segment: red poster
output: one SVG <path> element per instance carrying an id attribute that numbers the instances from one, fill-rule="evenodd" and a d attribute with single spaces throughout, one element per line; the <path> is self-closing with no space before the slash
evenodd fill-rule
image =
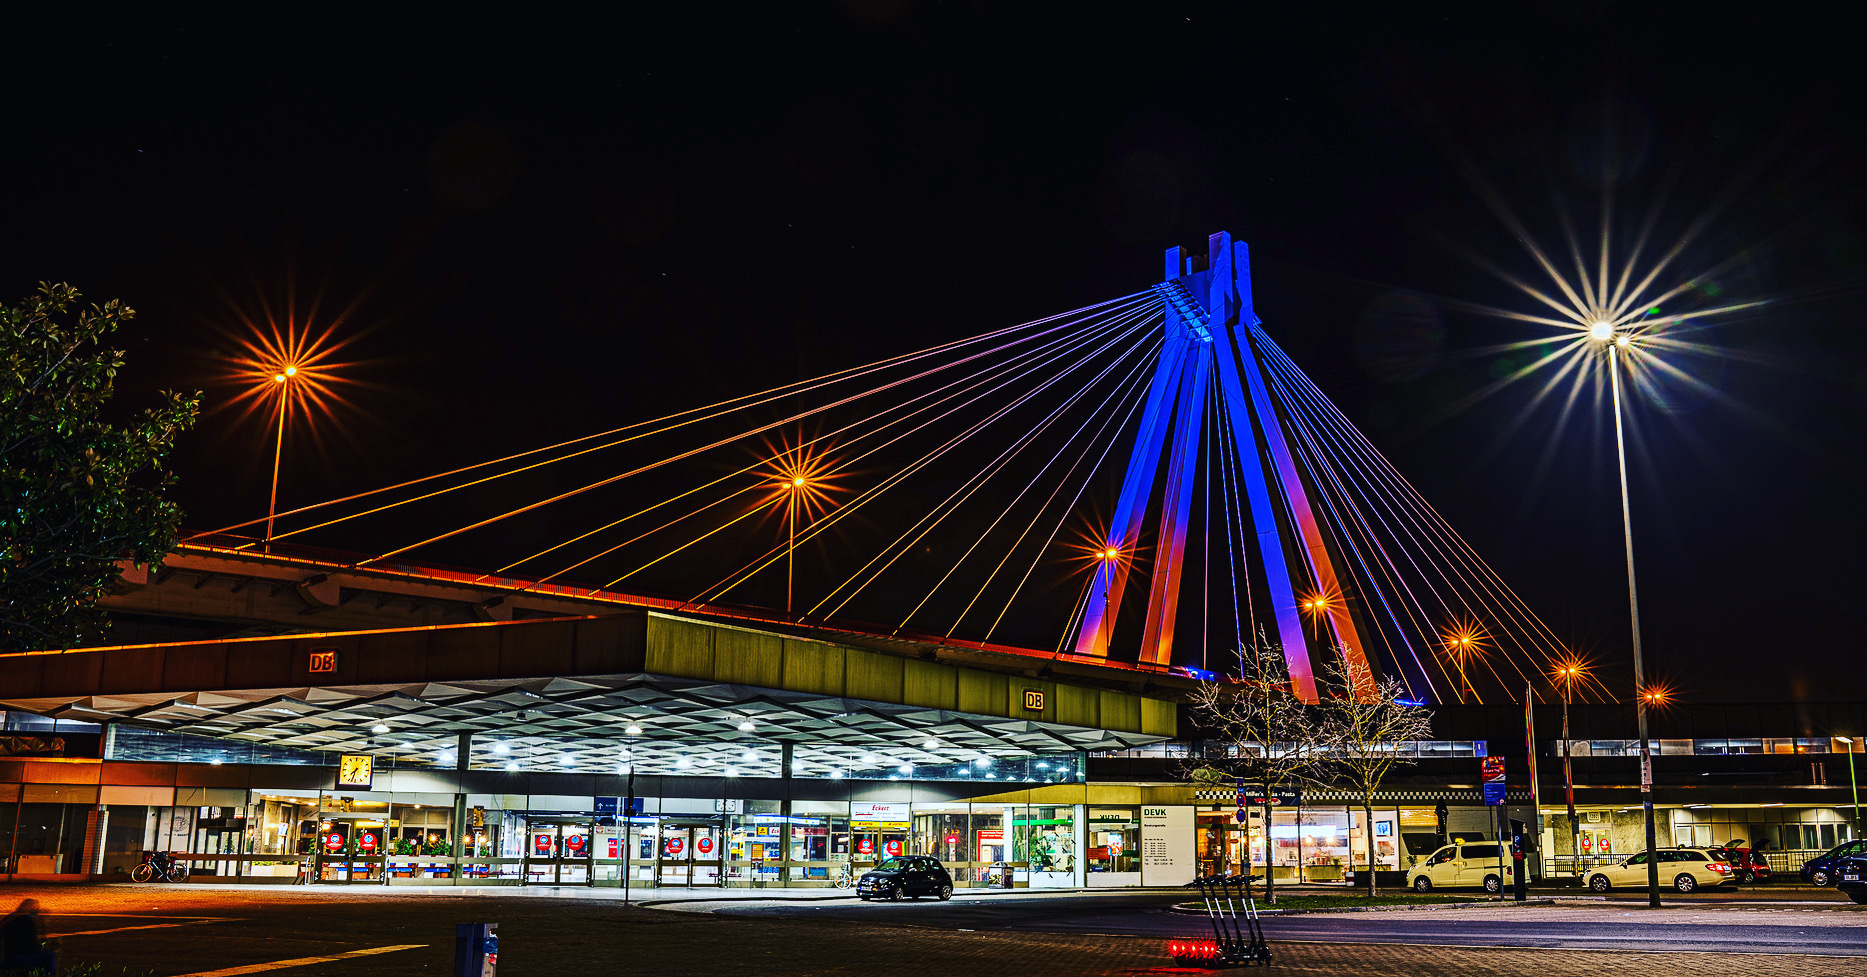
<path id="1" fill-rule="evenodd" d="M 678 837 L 671 837 L 666 840 L 665 847 L 666 851 L 669 856 L 678 856 L 684 849 L 684 840 Z"/>
<path id="2" fill-rule="evenodd" d="M 585 847 L 585 838 L 580 834 L 574 834 L 566 837 L 565 842 L 567 848 L 569 852 L 575 855 L 582 855 Z"/>
<path id="3" fill-rule="evenodd" d="M 608 838 L 608 857 L 613 858 L 620 857 L 620 848 L 619 839 L 615 838 Z"/>
<path id="4" fill-rule="evenodd" d="M 1603 854 L 1607 854 L 1611 852 L 1609 838 L 1604 836 L 1600 839 L 1599 846 L 1599 852 Z"/>
<path id="5" fill-rule="evenodd" d="M 712 852 L 714 845 L 712 837 L 703 837 L 697 840 L 696 846 L 700 855 L 707 855 Z"/>
<path id="6" fill-rule="evenodd" d="M 534 835 L 534 851 L 536 855 L 545 856 L 550 856 L 552 849 L 552 838 L 551 834 L 542 833 Z"/>
<path id="7" fill-rule="evenodd" d="M 332 832 L 325 837 L 324 843 L 328 850 L 337 851 L 343 847 L 344 841 L 342 835 L 336 832 Z"/>
<path id="8" fill-rule="evenodd" d="M 857 841 L 856 851 L 859 855 L 869 856 L 874 854 L 874 842 L 872 838 L 862 838 Z"/>
<path id="9" fill-rule="evenodd" d="M 1582 839 L 1582 850 L 1585 852 L 1591 851 L 1593 846 L 1593 841 L 1591 837 L 1584 836 Z"/>
<path id="10" fill-rule="evenodd" d="M 901 855 L 902 851 L 902 845 L 901 841 L 892 839 L 884 842 L 884 849 L 886 854 L 892 857 Z"/>
<path id="11" fill-rule="evenodd" d="M 364 832 L 361 836 L 360 845 L 364 852 L 373 852 L 377 846 L 376 837 L 373 832 Z"/>

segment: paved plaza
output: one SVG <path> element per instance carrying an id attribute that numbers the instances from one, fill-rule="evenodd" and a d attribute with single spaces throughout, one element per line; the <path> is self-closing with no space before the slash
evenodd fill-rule
<path id="1" fill-rule="evenodd" d="M 971 897 L 944 904 L 856 905 L 837 900 L 782 903 L 750 899 L 624 907 L 614 894 L 416 890 L 114 886 L 6 887 L 4 900 L 39 897 L 64 941 L 65 964 L 99 963 L 103 972 L 164 977 L 274 973 L 312 977 L 446 974 L 451 966 L 453 924 L 472 921 L 499 922 L 503 975 L 594 973 L 677 975 L 952 975 L 1026 977 L 1177 973 L 1161 952 L 1162 935 L 1198 933 L 1199 919 L 1164 914 L 1168 894 Z M 1833 902 L 1789 901 L 1772 904 L 1709 902 L 1655 912 L 1618 903 L 1285 917 L 1271 925 L 1276 972 L 1387 975 L 1719 974 L 1810 975 L 1867 973 L 1867 935 L 1867 912 Z M 1611 949 L 1560 948 L 1561 943 L 1594 930 Z M 1700 933 L 1727 933 L 1717 946 L 1702 944 Z M 1484 939 L 1503 946 L 1459 945 Z"/>

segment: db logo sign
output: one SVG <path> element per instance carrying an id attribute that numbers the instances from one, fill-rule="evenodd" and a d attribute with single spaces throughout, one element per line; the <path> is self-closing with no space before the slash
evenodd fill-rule
<path id="1" fill-rule="evenodd" d="M 714 847 L 714 843 L 712 839 L 707 837 L 703 837 L 697 841 L 696 846 L 699 854 L 705 855 L 710 854 Z"/>
<path id="2" fill-rule="evenodd" d="M 884 843 L 884 849 L 887 855 L 892 856 L 900 856 L 902 849 L 902 843 L 898 840 L 889 840 Z"/>
<path id="3" fill-rule="evenodd" d="M 665 847 L 667 854 L 671 856 L 678 856 L 684 849 L 685 845 L 683 839 L 677 838 L 669 838 L 666 842 Z"/>

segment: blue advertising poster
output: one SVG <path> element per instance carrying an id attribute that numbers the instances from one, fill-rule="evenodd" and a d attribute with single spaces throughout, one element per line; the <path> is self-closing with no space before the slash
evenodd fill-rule
<path id="1" fill-rule="evenodd" d="M 1483 784 L 1483 795 L 1485 804 L 1491 806 L 1504 805 L 1505 801 L 1506 784 L 1502 782 L 1488 782 Z"/>
<path id="2" fill-rule="evenodd" d="M 598 818 L 605 817 L 613 818 L 617 816 L 619 808 L 619 797 L 595 797 L 594 802 L 594 813 Z"/>

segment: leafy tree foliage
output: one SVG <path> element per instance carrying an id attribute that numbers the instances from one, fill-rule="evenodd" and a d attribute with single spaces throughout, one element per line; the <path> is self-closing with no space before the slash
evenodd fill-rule
<path id="1" fill-rule="evenodd" d="M 166 462 L 177 437 L 196 422 L 201 394 L 163 391 L 159 403 L 116 425 L 103 416 L 125 355 L 103 342 L 135 314 L 116 300 L 83 308 L 78 291 L 67 285 L 46 283 L 17 306 L 0 305 L 0 652 L 68 647 L 101 634 L 106 622 L 96 603 L 117 576 L 121 559 L 157 568 L 174 544 L 182 512 L 164 495 L 175 479 Z"/>

